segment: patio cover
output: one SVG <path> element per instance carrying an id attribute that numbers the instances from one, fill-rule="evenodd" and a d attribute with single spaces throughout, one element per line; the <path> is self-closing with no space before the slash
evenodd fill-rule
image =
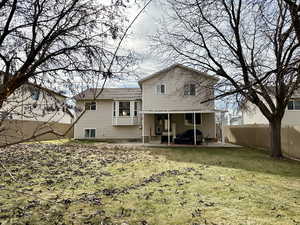
<path id="1" fill-rule="evenodd" d="M 193 113 L 209 113 L 224 112 L 228 112 L 225 110 L 214 109 L 210 110 L 202 110 L 196 109 L 194 110 L 143 110 L 138 113 L 143 114 L 176 114 Z"/>
<path id="2" fill-rule="evenodd" d="M 208 110 L 202 110 L 196 109 L 198 110 L 144 110 L 139 112 L 141 115 L 142 113 L 142 135 L 143 145 L 145 142 L 145 136 L 144 119 L 144 115 L 147 114 L 167 114 L 168 116 L 168 145 L 170 145 L 170 114 L 178 114 L 193 113 L 194 115 L 193 128 L 194 126 L 194 145 L 196 145 L 196 119 L 195 114 L 198 113 L 210 113 L 222 112 L 224 113 L 228 111 L 224 110 L 220 110 L 216 109 Z"/>

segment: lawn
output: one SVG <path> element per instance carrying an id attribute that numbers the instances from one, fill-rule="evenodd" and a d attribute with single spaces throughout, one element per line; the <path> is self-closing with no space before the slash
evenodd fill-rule
<path id="1" fill-rule="evenodd" d="M 123 147 L 116 145 L 85 143 L 63 142 L 59 144 L 52 143 L 17 145 L 4 149 L 0 149 L 1 170 L 0 181 L 0 224 L 76 224 L 119 225 L 226 225 L 293 225 L 300 224 L 300 163 L 295 161 L 271 159 L 265 151 L 245 148 L 154 148 L 148 149 L 140 147 Z"/>

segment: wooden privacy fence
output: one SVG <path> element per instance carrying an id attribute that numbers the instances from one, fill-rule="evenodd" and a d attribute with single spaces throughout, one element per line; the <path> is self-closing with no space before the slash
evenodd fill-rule
<path id="1" fill-rule="evenodd" d="M 47 123 L 43 122 L 35 121 L 10 120 L 5 120 L 7 121 L 3 121 L 2 128 L 3 128 L 0 134 L 0 145 L 8 143 L 12 143 L 32 137 L 33 134 L 37 135 L 50 130 L 53 130 L 59 133 L 64 133 L 72 124 L 66 124 L 54 122 Z M 48 133 L 31 140 L 32 141 L 38 141 L 51 140 L 61 138 L 54 134 Z M 73 129 L 67 134 L 66 138 L 73 138 Z"/>
<path id="2" fill-rule="evenodd" d="M 268 149 L 270 148 L 270 129 L 268 125 L 237 125 L 233 126 L 224 126 L 224 133 L 225 141 L 227 142 L 244 146 L 261 148 Z M 300 125 L 294 125 L 292 126 L 283 126 L 281 131 L 282 135 L 281 137 L 283 154 L 287 157 L 300 159 Z"/>

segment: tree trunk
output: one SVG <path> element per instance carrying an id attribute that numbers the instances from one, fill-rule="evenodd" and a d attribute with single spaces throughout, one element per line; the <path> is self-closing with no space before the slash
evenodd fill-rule
<path id="1" fill-rule="evenodd" d="M 282 157 L 281 144 L 281 119 L 276 119 L 270 122 L 271 144 L 271 156 L 275 158 L 280 158 Z"/>

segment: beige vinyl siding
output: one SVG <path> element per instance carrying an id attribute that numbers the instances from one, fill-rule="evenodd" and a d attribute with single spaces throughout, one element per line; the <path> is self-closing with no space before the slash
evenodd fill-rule
<path id="1" fill-rule="evenodd" d="M 74 130 L 74 139 L 85 139 L 84 134 L 84 129 L 88 129 L 95 128 L 96 130 L 96 135 L 95 139 L 137 139 L 141 138 L 141 126 L 112 126 L 112 118 L 113 100 L 96 100 L 97 105 L 96 110 L 92 110 L 86 111 L 82 117 L 76 124 Z M 82 108 L 84 106 L 83 102 L 78 102 L 77 105 Z"/>
<path id="2" fill-rule="evenodd" d="M 261 112 L 258 107 L 250 103 L 247 103 L 247 110 L 243 111 L 243 124 L 247 125 L 248 124 L 269 124 L 268 120 L 267 120 Z M 282 120 L 282 124 L 285 125 L 300 125 L 300 110 L 290 110 L 286 109 L 284 116 Z"/>
<path id="3" fill-rule="evenodd" d="M 143 110 L 194 110 L 196 109 L 201 110 L 205 110 L 214 109 L 214 102 L 212 101 L 204 104 L 200 104 L 200 102 L 206 99 L 213 97 L 213 81 L 210 79 L 193 72 L 185 70 L 177 66 L 175 69 L 163 73 L 143 82 L 142 83 L 142 90 Z M 196 92 L 196 96 L 188 96 L 184 95 L 184 85 L 191 82 L 195 82 L 197 85 Z M 157 94 L 156 87 L 160 84 L 165 84 L 165 94 Z"/>
<path id="4" fill-rule="evenodd" d="M 72 123 L 73 119 L 70 115 L 62 110 L 62 104 L 66 99 L 56 94 L 49 95 L 44 91 L 39 89 L 39 98 L 36 100 L 32 99 L 30 91 L 28 89 L 28 85 L 25 84 L 20 88 L 15 91 L 8 99 L 8 100 L 5 104 L 2 109 L 3 111 L 12 109 L 12 119 L 17 120 L 31 121 L 48 122 L 53 122 L 64 123 L 68 124 Z M 52 106 L 56 104 L 60 107 L 59 111 L 47 111 L 45 106 Z M 34 117 L 29 109 L 29 106 L 34 113 Z"/>
<path id="5" fill-rule="evenodd" d="M 205 113 L 206 114 L 201 114 L 201 124 L 197 125 L 196 124 L 196 129 L 200 130 L 203 134 L 203 137 L 206 138 L 214 138 L 216 137 L 215 122 L 215 115 L 212 113 L 207 114 Z M 190 129 L 194 129 L 194 126 L 192 125 L 186 125 L 185 122 L 184 118 L 184 114 L 174 114 L 176 115 L 172 115 L 173 122 L 177 123 L 176 124 L 176 132 L 177 134 L 182 133 L 187 130 Z"/>

